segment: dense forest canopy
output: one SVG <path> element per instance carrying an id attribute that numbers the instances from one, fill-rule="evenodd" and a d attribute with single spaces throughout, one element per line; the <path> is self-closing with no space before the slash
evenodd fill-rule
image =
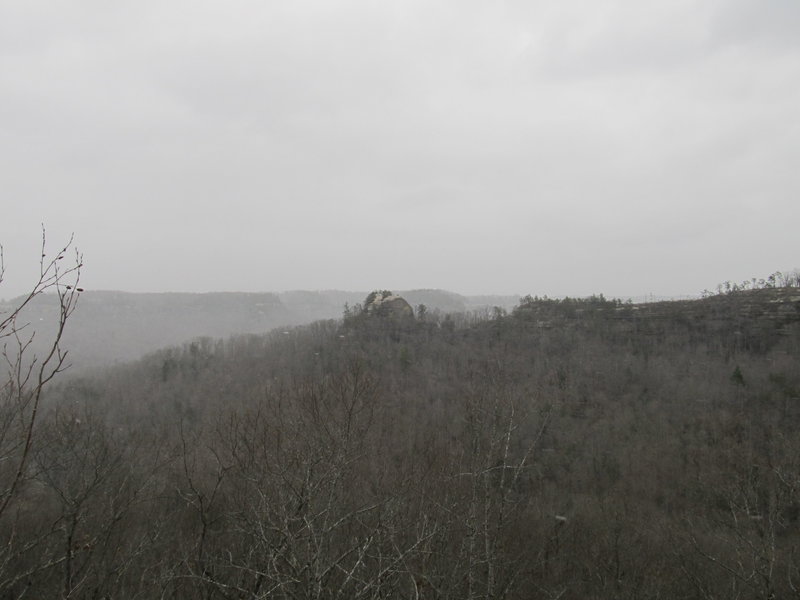
<path id="1" fill-rule="evenodd" d="M 523 298 L 515 309 L 449 314 L 417 310 L 412 319 L 355 306 L 342 319 L 226 339 L 202 338 L 93 375 L 57 382 L 44 393 L 22 473 L 16 479 L 9 465 L 21 464 L 11 385 L 4 388 L 3 480 L 5 505 L 0 515 L 0 593 L 1 597 L 126 598 L 693 598 L 783 598 L 797 596 L 800 579 L 800 367 L 800 289 L 766 286 L 694 300 L 637 305 L 597 296 L 581 299 Z"/>

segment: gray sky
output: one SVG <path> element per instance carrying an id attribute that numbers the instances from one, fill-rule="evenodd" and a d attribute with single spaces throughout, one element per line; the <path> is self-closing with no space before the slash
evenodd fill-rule
<path id="1" fill-rule="evenodd" d="M 800 2 L 789 0 L 332 1 L 0 0 L 0 241 L 5 249 L 7 275 L 0 298 L 21 293 L 35 275 L 41 222 L 54 245 L 74 233 L 85 258 L 85 287 L 137 291 L 262 291 L 296 289 L 444 288 L 463 293 L 662 295 L 696 293 L 725 279 L 740 280 L 800 266 L 797 223 L 800 216 Z"/>

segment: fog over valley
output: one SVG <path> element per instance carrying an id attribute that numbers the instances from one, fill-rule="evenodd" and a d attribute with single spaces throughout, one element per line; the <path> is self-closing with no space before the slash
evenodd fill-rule
<path id="1" fill-rule="evenodd" d="M 149 352 L 172 346 L 179 346 L 203 337 L 224 338 L 244 334 L 263 334 L 275 328 L 285 329 L 319 320 L 341 319 L 347 306 L 355 307 L 364 301 L 368 292 L 320 291 L 296 291 L 277 293 L 216 293 L 198 294 L 176 293 L 147 294 L 95 291 L 82 291 L 71 320 L 70 327 L 64 332 L 64 346 L 69 349 L 70 374 L 135 359 Z M 474 313 L 476 317 L 488 315 L 496 306 L 509 312 L 519 301 L 519 296 L 463 296 L 441 290 L 412 290 L 399 293 L 419 311 L 420 304 L 431 314 Z M 58 299 L 53 295 L 41 295 L 20 314 L 20 322 L 28 322 L 37 330 L 36 349 L 44 349 L 51 340 L 55 317 L 58 313 Z M 0 310 L 7 313 L 23 299 L 18 298 L 0 304 Z"/>

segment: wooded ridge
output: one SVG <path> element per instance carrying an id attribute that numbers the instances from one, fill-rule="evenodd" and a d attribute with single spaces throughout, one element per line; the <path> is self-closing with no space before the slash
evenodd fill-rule
<path id="1" fill-rule="evenodd" d="M 715 295 L 700 300 L 634 305 L 598 296 L 581 299 L 523 298 L 514 310 L 453 314 L 426 312 L 402 319 L 354 306 L 346 316 L 264 334 L 202 339 L 153 352 L 141 360 L 56 384 L 45 397 L 23 484 L 0 517 L 0 596 L 57 598 L 528 598 L 796 598 L 800 583 L 800 289 L 770 288 Z"/>

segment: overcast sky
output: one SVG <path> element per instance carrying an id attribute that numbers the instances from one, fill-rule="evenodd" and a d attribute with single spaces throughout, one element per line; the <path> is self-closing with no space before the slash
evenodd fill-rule
<path id="1" fill-rule="evenodd" d="M 17 295 L 35 278 L 41 222 L 54 246 L 73 233 L 86 262 L 82 280 L 87 288 L 138 291 L 273 291 L 295 289 L 443 288 L 463 293 L 675 295 L 800 266 L 800 3 L 796 0 L 515 0 L 227 1 L 117 0 L 0 0 L 0 240 L 5 250 L 6 274 L 0 298 Z"/>

